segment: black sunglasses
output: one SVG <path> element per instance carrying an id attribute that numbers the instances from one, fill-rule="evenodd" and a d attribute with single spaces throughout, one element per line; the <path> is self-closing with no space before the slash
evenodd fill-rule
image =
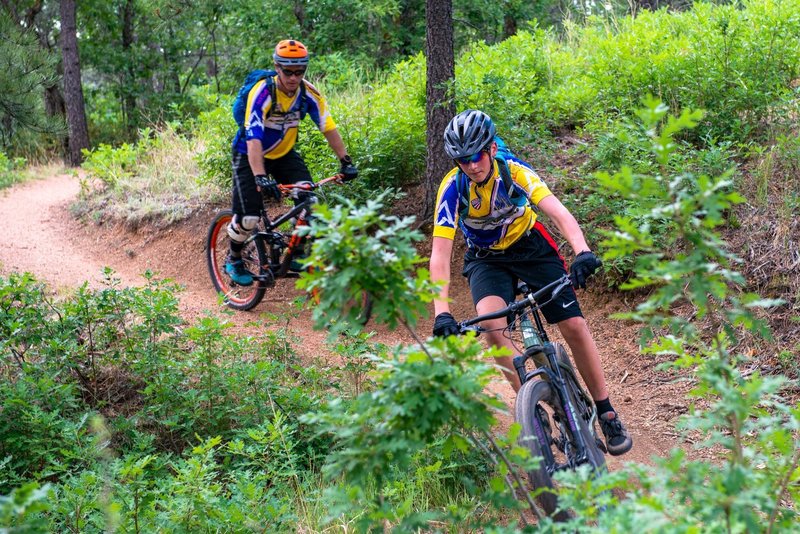
<path id="1" fill-rule="evenodd" d="M 288 77 L 293 77 L 291 76 L 300 77 L 304 76 L 306 69 L 301 69 L 293 70 L 282 67 L 280 67 L 280 70 Z"/>

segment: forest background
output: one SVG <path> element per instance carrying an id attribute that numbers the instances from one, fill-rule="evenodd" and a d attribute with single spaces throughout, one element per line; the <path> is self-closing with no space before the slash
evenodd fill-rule
<path id="1" fill-rule="evenodd" d="M 657 316 L 650 330 L 663 336 L 651 351 L 670 354 L 699 377 L 699 394 L 713 407 L 693 430 L 710 432 L 709 444 L 731 452 L 721 469 L 687 461 L 677 452 L 661 466 L 612 474 L 609 480 L 564 483 L 575 498 L 581 530 L 604 524 L 739 524 L 768 531 L 793 522 L 797 491 L 797 392 L 798 203 L 800 156 L 797 119 L 800 81 L 800 5 L 797 1 L 664 3 L 454 2 L 455 80 L 445 89 L 454 108 L 482 108 L 491 114 L 511 146 L 558 181 L 561 198 L 583 223 L 592 243 L 605 243 L 605 281 L 610 288 L 651 288 L 647 296 L 663 298 L 631 318 L 642 320 L 685 299 L 697 316 L 720 314 L 714 329 L 696 337 L 683 321 Z M 360 443 L 347 428 L 377 428 L 387 414 L 369 406 L 361 391 L 346 391 L 336 403 L 318 369 L 295 366 L 280 332 L 260 341 L 226 335 L 224 323 L 208 320 L 179 330 L 172 284 L 154 279 L 146 289 L 83 290 L 55 302 L 41 285 L 23 274 L 3 279 L 0 487 L 3 528 L 146 531 L 245 530 L 268 524 L 282 530 L 388 526 L 406 529 L 445 523 L 502 529 L 515 505 L 496 483 L 499 468 L 462 437 L 485 424 L 468 405 L 450 406 L 469 429 L 451 432 L 443 421 L 431 422 L 431 436 L 420 437 L 399 423 L 380 445 Z M 301 38 L 313 54 L 308 78 L 323 89 L 362 177 L 347 192 L 352 202 L 363 202 L 385 187 L 423 190 L 426 158 L 425 4 L 420 1 L 271 2 L 266 6 L 208 2 L 4 2 L 0 14 L 0 185 L 25 179 L 32 165 L 60 159 L 81 164 L 89 177 L 74 213 L 89 220 L 168 225 L 227 198 L 232 97 L 249 69 L 268 66 L 275 40 Z M 390 398 L 392 374 L 374 374 L 374 366 L 404 364 L 358 335 L 340 347 L 384 408 L 420 398 Z M 300 148 L 316 177 L 336 166 L 319 133 L 305 125 Z M 435 363 L 460 368 L 478 383 L 486 377 L 471 349 L 449 344 Z M 604 517 L 578 503 L 611 497 L 610 487 L 624 488 L 627 498 Z M 754 344 L 741 328 L 777 327 L 778 338 Z M 690 233 L 698 228 L 719 229 L 735 252 L 714 249 L 724 241 Z M 688 277 L 692 267 L 707 276 L 695 287 L 673 288 L 674 278 Z M 740 373 L 740 358 L 728 352 L 769 346 L 746 359 L 749 368 L 768 371 Z M 738 266 L 745 274 L 714 280 L 709 265 Z M 675 236 L 681 237 L 661 271 L 652 262 Z M 74 73 L 78 64 L 84 124 L 76 118 Z M 698 498 L 697 487 L 711 480 L 719 482 Z M 765 293 L 770 299 L 745 298 L 744 290 Z M 241 361 L 218 357 L 233 353 L 254 355 Z M 735 253 L 760 260 L 736 264 Z M 74 48 L 61 34 L 73 30 Z"/>

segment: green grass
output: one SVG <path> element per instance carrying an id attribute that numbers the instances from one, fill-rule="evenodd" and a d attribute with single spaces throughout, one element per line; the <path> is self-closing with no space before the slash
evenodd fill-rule
<path id="1" fill-rule="evenodd" d="M 144 131 L 142 140 L 136 145 L 125 145 L 115 148 L 105 145 L 87 153 L 83 168 L 87 173 L 79 200 L 73 207 L 73 212 L 80 216 L 87 216 L 96 221 L 103 220 L 121 221 L 135 227 L 144 222 L 153 222 L 159 225 L 167 225 L 184 219 L 203 206 L 224 201 L 229 193 L 220 185 L 200 183 L 200 170 L 194 155 L 199 149 L 197 142 L 182 135 L 169 125 L 159 132 Z"/>

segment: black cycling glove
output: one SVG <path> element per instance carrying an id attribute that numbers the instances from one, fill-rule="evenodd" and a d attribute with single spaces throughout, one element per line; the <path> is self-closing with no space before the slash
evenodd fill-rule
<path id="1" fill-rule="evenodd" d="M 594 255 L 591 251 L 582 251 L 576 258 L 572 264 L 570 270 L 571 281 L 574 288 L 586 288 L 586 279 L 593 274 L 602 264 L 601 260 Z"/>
<path id="2" fill-rule="evenodd" d="M 358 174 L 358 170 L 353 164 L 351 157 L 348 154 L 339 160 L 341 165 L 340 169 L 340 173 L 342 176 L 343 181 L 349 181 L 357 178 Z"/>
<path id="3" fill-rule="evenodd" d="M 262 194 L 266 197 L 270 197 L 276 200 L 281 200 L 281 193 L 275 180 L 265 175 L 255 175 L 255 184 L 261 189 Z"/>
<path id="4" fill-rule="evenodd" d="M 433 335 L 436 337 L 444 337 L 452 335 L 460 335 L 460 328 L 452 315 L 447 311 L 436 316 L 435 319 L 433 329 Z"/>

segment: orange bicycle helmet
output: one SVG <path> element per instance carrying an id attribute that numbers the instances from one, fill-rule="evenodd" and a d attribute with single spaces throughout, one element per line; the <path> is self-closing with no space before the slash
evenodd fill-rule
<path id="1" fill-rule="evenodd" d="M 304 66 L 308 64 L 308 52 L 305 46 L 300 41 L 294 40 L 282 40 L 276 45 L 273 57 L 275 63 L 281 66 L 294 66 L 299 65 Z"/>

